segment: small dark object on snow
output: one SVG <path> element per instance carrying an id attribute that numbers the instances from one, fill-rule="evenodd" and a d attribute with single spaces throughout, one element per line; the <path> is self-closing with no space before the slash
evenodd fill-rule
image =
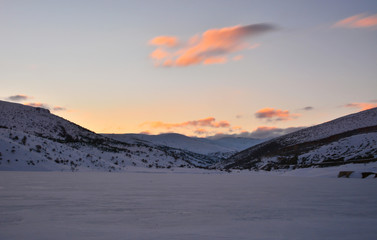
<path id="1" fill-rule="evenodd" d="M 362 172 L 362 178 L 365 178 L 371 175 L 375 175 L 374 178 L 376 178 L 377 177 L 377 173 L 371 172 Z"/>
<path id="2" fill-rule="evenodd" d="M 338 178 L 344 177 L 349 178 L 350 176 L 353 172 L 354 171 L 340 171 L 338 175 Z"/>

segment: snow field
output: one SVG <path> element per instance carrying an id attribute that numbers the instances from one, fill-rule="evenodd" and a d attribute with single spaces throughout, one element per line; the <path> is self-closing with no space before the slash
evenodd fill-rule
<path id="1" fill-rule="evenodd" d="M 124 173 L 83 172 L 76 173 L 62 172 L 0 172 L 0 239 L 58 239 L 159 239 L 163 240 L 174 239 L 290 239 L 375 239 L 377 232 L 377 180 L 369 179 L 308 178 L 293 176 L 278 176 L 243 171 L 241 174 L 228 174 L 178 173 L 161 171 L 145 173 L 138 172 Z"/>

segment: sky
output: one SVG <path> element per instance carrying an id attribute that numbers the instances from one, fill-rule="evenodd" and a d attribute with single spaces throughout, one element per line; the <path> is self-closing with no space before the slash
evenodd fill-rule
<path id="1" fill-rule="evenodd" d="M 230 135 L 263 138 L 278 135 L 331 120 L 349 114 L 377 106 L 377 1 L 354 0 L 308 1 L 302 0 L 218 1 L 165 1 L 153 0 L 149 1 L 45 0 L 0 0 L 0 99 L 23 104 L 48 108 L 53 113 L 98 133 L 142 133 L 155 134 L 172 132 L 201 137 Z"/>

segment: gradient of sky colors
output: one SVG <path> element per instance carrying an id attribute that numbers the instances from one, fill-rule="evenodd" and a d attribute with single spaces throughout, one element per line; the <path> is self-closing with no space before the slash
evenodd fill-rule
<path id="1" fill-rule="evenodd" d="M 261 137 L 323 122 L 344 115 L 377 106 L 377 1 L 335 1 L 276 1 L 157 1 L 102 1 L 92 0 L 38 1 L 0 0 L 0 99 L 49 108 L 54 113 L 94 131 L 110 133 L 147 132 L 155 134 L 165 132 L 175 132 L 202 137 L 219 133 Z"/>

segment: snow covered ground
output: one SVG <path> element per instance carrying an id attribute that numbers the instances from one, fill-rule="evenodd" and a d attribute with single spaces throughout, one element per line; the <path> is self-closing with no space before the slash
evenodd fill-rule
<path id="1" fill-rule="evenodd" d="M 294 176 L 280 176 L 286 173 L 266 173 L 243 171 L 239 173 L 208 172 L 201 170 L 178 169 L 173 171 L 161 170 L 147 173 L 137 172 L 136 168 L 134 172 L 113 173 L 97 172 L 0 172 L 0 239 L 5 240 L 30 239 L 46 240 L 87 239 L 153 239 L 157 240 L 184 239 L 290 239 L 343 239 L 375 239 L 377 232 L 377 181 L 373 179 L 338 179 L 333 176 L 329 178 L 314 178 Z M 322 169 L 310 169 L 319 173 Z M 299 174 L 298 170 L 289 173 Z"/>

